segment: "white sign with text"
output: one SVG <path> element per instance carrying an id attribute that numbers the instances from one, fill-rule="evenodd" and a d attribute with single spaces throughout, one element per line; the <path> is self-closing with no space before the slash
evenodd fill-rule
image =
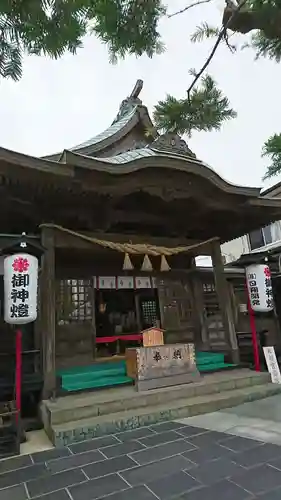
<path id="1" fill-rule="evenodd" d="M 281 384 L 281 375 L 278 363 L 276 356 L 275 350 L 273 346 L 269 346 L 271 347 L 263 347 L 263 350 L 268 370 L 271 376 L 271 382 L 277 384 Z"/>

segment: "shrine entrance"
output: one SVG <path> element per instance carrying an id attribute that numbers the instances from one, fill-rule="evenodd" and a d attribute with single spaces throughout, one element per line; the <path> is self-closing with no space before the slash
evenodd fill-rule
<path id="1" fill-rule="evenodd" d="M 95 362 L 118 356 L 124 356 L 126 348 L 140 345 L 142 338 L 141 331 L 152 326 L 160 326 L 161 321 L 158 294 L 155 279 L 148 277 L 121 276 L 117 277 L 103 276 L 96 276 L 89 279 L 64 279 L 57 282 L 56 302 L 57 306 L 56 320 L 57 324 L 56 331 L 56 369 L 63 369 L 86 365 Z"/>

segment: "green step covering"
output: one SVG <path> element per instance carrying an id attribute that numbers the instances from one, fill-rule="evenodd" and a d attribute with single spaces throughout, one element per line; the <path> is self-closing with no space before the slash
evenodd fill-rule
<path id="1" fill-rule="evenodd" d="M 132 379 L 126 376 L 120 376 L 116 377 L 107 377 L 99 379 L 93 379 L 83 382 L 83 385 L 80 381 L 74 382 L 76 381 L 68 382 L 63 380 L 62 384 L 62 388 L 67 391 L 70 392 L 78 391 L 84 389 L 92 389 L 106 387 L 111 387 L 117 385 L 132 384 Z"/>
<path id="2" fill-rule="evenodd" d="M 132 379 L 126 375 L 126 364 L 125 360 L 120 360 L 122 361 L 99 363 L 82 367 L 77 367 L 58 371 L 57 375 L 61 377 L 61 385 L 62 389 L 68 392 L 72 392 L 81 390 L 102 388 L 134 383 Z M 202 373 L 213 372 L 219 370 L 234 368 L 236 366 L 225 362 L 223 353 L 199 352 L 196 355 L 197 368 Z"/>
<path id="3" fill-rule="evenodd" d="M 225 369 L 229 369 L 233 368 L 233 369 L 238 367 L 238 365 L 227 363 L 226 363 L 222 362 L 224 363 L 211 364 L 207 365 L 203 365 L 203 366 L 199 368 L 200 373 L 209 373 L 213 371 L 217 371 Z"/>

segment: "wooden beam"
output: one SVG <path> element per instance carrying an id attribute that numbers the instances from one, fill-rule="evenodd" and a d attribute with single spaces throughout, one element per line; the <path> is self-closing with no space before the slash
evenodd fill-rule
<path id="1" fill-rule="evenodd" d="M 233 315 L 230 298 L 230 293 L 227 280 L 224 272 L 224 268 L 219 241 L 214 241 L 212 244 L 212 259 L 215 282 L 216 290 L 223 321 L 224 330 L 227 337 L 233 363 L 239 363 L 239 351 L 236 334 Z"/>
<path id="2" fill-rule="evenodd" d="M 193 271 L 191 275 L 191 280 L 193 292 L 194 300 L 194 306 L 196 313 L 196 317 L 198 341 L 196 345 L 197 349 L 201 348 L 205 350 L 209 349 L 209 345 L 208 330 L 205 317 L 204 310 L 204 303 L 203 286 L 202 281 L 200 277 L 200 272 L 197 271 L 196 265 L 195 258 L 192 258 L 191 263 L 191 271 Z"/>
<path id="3" fill-rule="evenodd" d="M 42 334 L 43 340 L 42 344 L 43 350 L 43 370 L 44 376 L 43 399 L 46 399 L 55 396 L 56 388 L 56 374 L 55 351 L 56 308 L 55 291 L 55 258 L 54 237 L 53 230 L 49 228 L 42 228 L 41 238 L 42 246 L 46 249 L 44 254 L 40 284 L 41 288 L 41 316 Z"/>

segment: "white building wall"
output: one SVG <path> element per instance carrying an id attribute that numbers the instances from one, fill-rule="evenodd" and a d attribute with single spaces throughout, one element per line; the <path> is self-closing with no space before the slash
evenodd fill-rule
<path id="1" fill-rule="evenodd" d="M 232 262 L 236 260 L 243 254 L 248 253 L 250 252 L 249 241 L 247 235 L 240 237 L 230 241 L 221 245 L 221 251 L 226 263 L 228 263 Z"/>

